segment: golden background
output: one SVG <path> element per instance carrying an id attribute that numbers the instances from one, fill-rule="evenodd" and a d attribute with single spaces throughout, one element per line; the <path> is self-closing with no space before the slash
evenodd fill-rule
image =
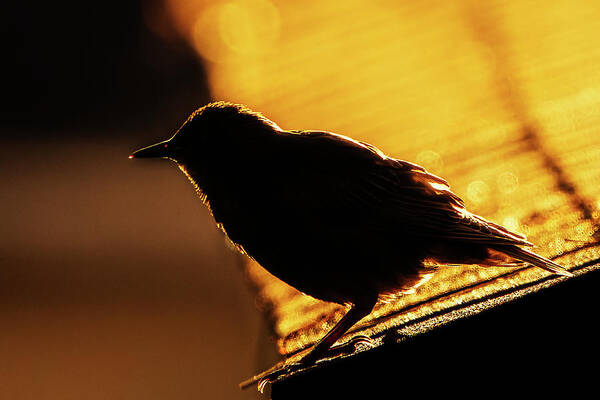
<path id="1" fill-rule="evenodd" d="M 285 129 L 325 129 L 375 144 L 389 155 L 418 163 L 447 179 L 471 211 L 524 234 L 538 246 L 536 251 L 571 268 L 598 257 L 600 248 L 594 245 L 600 206 L 600 4 L 588 1 L 487 1 L 406 1 L 317 1 L 295 2 L 256 0 L 193 2 L 170 0 L 169 5 L 180 32 L 206 61 L 213 98 L 243 103 L 262 112 Z M 546 273 L 536 269 L 519 270 L 464 268 L 445 268 L 415 293 L 379 306 L 361 325 L 369 328 L 353 330 L 371 335 L 474 299 L 540 280 Z M 332 312 L 339 307 L 320 303 L 287 287 L 251 262 L 247 271 L 258 288 L 259 296 L 273 315 L 281 353 L 288 355 L 313 343 L 325 333 L 342 314 Z"/>

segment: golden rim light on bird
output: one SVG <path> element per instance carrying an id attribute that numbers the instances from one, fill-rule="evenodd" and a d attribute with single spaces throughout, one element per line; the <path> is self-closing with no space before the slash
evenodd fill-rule
<path id="1" fill-rule="evenodd" d="M 138 150 L 133 153 L 128 157 L 129 159 L 138 158 L 164 158 L 168 157 L 168 151 L 170 139 L 142 148 Z"/>

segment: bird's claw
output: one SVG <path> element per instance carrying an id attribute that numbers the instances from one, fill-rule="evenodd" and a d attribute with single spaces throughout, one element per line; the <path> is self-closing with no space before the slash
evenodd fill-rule
<path id="1" fill-rule="evenodd" d="M 262 378 L 258 383 L 258 389 L 262 394 L 267 384 L 274 382 L 283 376 L 289 375 L 313 365 L 319 364 L 319 360 L 312 358 L 310 353 L 296 362 L 290 362 L 283 365 Z M 375 346 L 373 340 L 369 337 L 365 335 L 358 335 L 350 339 L 347 343 L 331 347 L 327 352 L 327 358 L 332 358 L 346 354 L 350 354 L 362 347 L 366 347 L 371 348 Z"/>
<path id="2" fill-rule="evenodd" d="M 301 359 L 299 362 L 292 362 L 288 363 L 273 371 L 259 380 L 258 385 L 258 389 L 262 394 L 267 384 L 274 382 L 282 376 L 288 375 L 307 367 L 308 363 L 304 363 Z"/>
<path id="3" fill-rule="evenodd" d="M 347 342 L 339 345 L 333 346 L 329 349 L 328 354 L 334 357 L 344 354 L 350 354 L 361 348 L 371 348 L 375 346 L 373 340 L 369 337 L 365 335 L 357 335 L 352 338 Z"/>

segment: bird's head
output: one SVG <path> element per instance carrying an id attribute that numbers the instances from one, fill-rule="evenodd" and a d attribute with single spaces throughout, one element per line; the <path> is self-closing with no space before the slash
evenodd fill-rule
<path id="1" fill-rule="evenodd" d="M 200 108 L 193 112 L 175 134 L 169 139 L 135 151 L 129 158 L 163 158 L 172 160 L 183 166 L 203 162 L 207 162 L 213 158 L 220 158 L 229 154 L 235 157 L 237 152 L 247 150 L 249 145 L 265 135 L 272 135 L 274 131 L 281 130 L 275 123 L 242 105 L 223 102 L 215 102 Z"/>

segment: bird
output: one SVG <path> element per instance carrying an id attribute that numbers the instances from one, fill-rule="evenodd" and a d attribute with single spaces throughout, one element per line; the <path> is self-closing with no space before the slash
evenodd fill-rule
<path id="1" fill-rule="evenodd" d="M 375 305 L 386 295 L 410 292 L 425 282 L 442 265 L 515 266 L 529 264 L 558 275 L 571 276 L 570 272 L 562 266 L 527 249 L 533 245 L 525 237 L 468 211 L 460 197 L 452 192 L 447 181 L 416 164 L 388 156 L 373 145 L 331 132 L 312 130 L 284 130 L 271 120 L 241 104 L 219 101 L 197 108 L 170 139 L 135 151 L 129 158 L 161 158 L 173 161 L 192 183 L 200 198 L 209 208 L 217 225 L 240 251 L 253 259 L 273 275 L 302 292 L 320 300 L 344 305 L 349 309 L 338 323 L 300 360 L 307 365 L 325 356 L 343 334 L 371 312 Z"/>

